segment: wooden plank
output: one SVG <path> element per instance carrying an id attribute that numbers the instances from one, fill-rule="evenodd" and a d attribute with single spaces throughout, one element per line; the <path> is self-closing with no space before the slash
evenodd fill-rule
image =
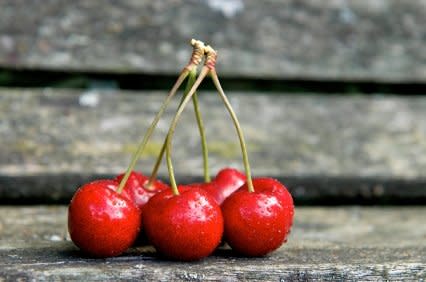
<path id="1" fill-rule="evenodd" d="M 426 179 L 411 179 L 405 180 L 397 178 L 371 177 L 367 178 L 358 176 L 345 177 L 321 175 L 313 176 L 293 176 L 271 175 L 266 175 L 276 178 L 287 186 L 297 204 L 308 205 L 381 205 L 423 205 L 426 201 Z M 22 174 L 12 175 L 0 174 L 0 204 L 68 204 L 72 196 L 78 187 L 95 179 L 114 178 L 116 174 L 100 174 L 84 172 L 80 173 L 52 173 L 44 174 L 36 173 L 29 175 Z M 201 174 L 197 176 L 178 174 L 179 183 L 191 183 L 203 181 Z M 159 176 L 164 182 L 168 182 L 168 177 L 164 174 Z"/>
<path id="2" fill-rule="evenodd" d="M 360 203 L 364 201 L 372 203 L 424 203 L 426 196 L 425 182 L 426 160 L 426 97 L 371 96 L 277 95 L 230 93 L 230 99 L 236 110 L 245 132 L 254 176 L 271 176 L 279 178 L 289 186 L 297 200 L 306 202 L 332 199 L 341 203 Z M 165 92 L 140 92 L 31 89 L 22 90 L 2 89 L 0 93 L 0 133 L 3 150 L 0 150 L 0 194 L 1 202 L 35 202 L 52 201 L 66 202 L 78 186 L 91 179 L 104 176 L 109 177 L 125 170 L 134 151 L 165 96 Z M 230 166 L 242 169 L 241 155 L 235 131 L 227 114 L 217 97 L 212 93 L 200 93 L 200 106 L 203 110 L 210 151 L 211 171 L 213 175 L 223 167 Z M 175 135 L 172 157 L 179 182 L 199 181 L 202 174 L 201 150 L 192 110 L 188 108 L 184 113 Z M 138 165 L 137 169 L 149 174 L 160 149 L 178 98 L 165 115 Z M 160 170 L 160 177 L 167 180 L 167 170 L 164 164 Z"/>
<path id="3" fill-rule="evenodd" d="M 343 1 L 272 0 L 268 1 L 187 1 L 183 3 L 174 1 L 153 2 L 128 0 L 119 2 L 91 1 L 44 1 L 43 6 L 37 1 L 24 1 L 6 0 L 0 2 L 0 66 L 8 68 L 18 68 L 135 73 L 154 73 L 175 74 L 187 63 L 190 52 L 188 41 L 193 37 L 211 43 L 219 52 L 218 70 L 225 76 L 291 79 L 338 80 L 353 80 L 391 82 L 426 82 L 426 59 L 424 51 L 426 40 L 424 25 L 426 21 L 426 2 L 422 0 L 402 1 L 397 0 Z"/>
<path id="4" fill-rule="evenodd" d="M 2 207 L 0 209 L 0 279 L 55 280 L 79 281 L 96 280 L 126 280 L 139 279 L 145 281 L 163 281 L 177 280 L 181 281 L 244 280 L 266 281 L 289 280 L 360 280 L 365 281 L 376 280 L 421 280 L 426 278 L 426 261 L 424 255 L 426 251 L 426 225 L 420 223 L 424 221 L 423 216 L 426 211 L 424 207 L 400 208 L 361 208 L 357 207 L 333 208 L 296 208 L 295 224 L 287 244 L 267 257 L 251 259 L 236 256 L 226 245 L 201 262 L 183 263 L 168 261 L 157 257 L 152 247 L 135 247 L 119 257 L 107 259 L 92 259 L 84 257 L 70 241 L 66 228 L 66 208 L 62 206 Z"/>

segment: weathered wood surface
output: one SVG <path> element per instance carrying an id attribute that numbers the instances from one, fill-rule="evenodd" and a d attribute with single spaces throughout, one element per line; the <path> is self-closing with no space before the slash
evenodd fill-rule
<path id="1" fill-rule="evenodd" d="M 294 227 L 287 244 L 267 257 L 254 259 L 238 257 L 226 246 L 217 251 L 213 256 L 199 262 L 185 263 L 166 261 L 156 256 L 153 247 L 143 247 L 133 248 L 120 257 L 108 259 L 92 259 L 84 257 L 70 241 L 66 226 L 66 207 L 62 206 L 8 207 L 3 205 L 0 209 L 0 279 L 54 280 L 129 280 L 139 279 L 149 281 L 209 281 L 216 280 L 226 281 L 249 280 L 263 281 L 294 280 L 298 281 L 315 280 L 392 280 L 413 280 L 420 281 L 426 278 L 426 224 L 423 216 L 426 211 L 425 207 L 395 208 L 362 208 L 356 207 L 334 208 L 297 208 Z"/>
<path id="2" fill-rule="evenodd" d="M 26 1 L 6 0 L 0 2 L 0 65 L 4 67 L 88 71 L 161 73 L 174 74 L 187 62 L 190 51 L 188 41 L 193 37 L 209 42 L 219 51 L 219 72 L 225 75 L 234 76 L 345 80 L 385 81 L 389 82 L 426 81 L 426 31 L 423 26 L 426 21 L 426 0 L 399 1 L 393 0 L 304 1 L 299 0 L 247 1 L 238 0 L 228 1 L 207 0 L 203 1 L 133 1 L 129 0 L 117 2 L 93 1 Z"/>
<path id="3" fill-rule="evenodd" d="M 426 112 L 426 98 L 420 97 L 407 98 L 388 96 L 328 96 L 318 95 L 298 96 L 230 93 L 230 99 L 236 110 L 245 132 L 254 176 L 267 175 L 277 177 L 287 184 L 297 199 L 310 201 L 320 198 L 351 199 L 354 204 L 363 198 L 374 200 L 396 197 L 399 204 L 406 199 L 424 204 L 426 196 Z M 0 93 L 0 132 L 2 148 L 0 152 L 0 194 L 1 202 L 30 200 L 67 202 L 78 185 L 95 177 L 109 176 L 125 170 L 137 145 L 147 128 L 165 96 L 166 92 L 74 91 L 41 89 L 37 90 L 2 89 Z M 226 112 L 214 93 L 200 92 L 200 105 L 203 110 L 210 150 L 211 173 L 215 174 L 221 167 L 230 166 L 242 169 L 240 151 L 235 131 Z M 198 135 L 191 106 L 182 117 L 175 136 L 172 156 L 179 181 L 199 180 L 202 173 L 202 161 Z M 175 110 L 178 97 L 160 123 L 154 136 L 137 168 L 149 175 L 168 128 L 168 124 Z M 167 178 L 167 170 L 164 164 L 159 172 L 162 178 Z"/>

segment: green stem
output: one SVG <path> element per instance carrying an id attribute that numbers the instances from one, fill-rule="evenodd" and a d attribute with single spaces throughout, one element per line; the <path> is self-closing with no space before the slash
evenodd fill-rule
<path id="1" fill-rule="evenodd" d="M 181 114 L 194 93 L 208 73 L 209 73 L 210 69 L 206 67 L 203 67 L 198 78 L 197 79 L 191 89 L 182 102 L 178 109 L 170 126 L 169 131 L 166 138 L 167 142 L 166 151 L 166 158 L 170 181 L 172 191 L 174 195 L 179 195 L 179 193 L 175 179 L 173 166 L 171 158 L 171 151 L 173 135 L 178 121 Z"/>
<path id="2" fill-rule="evenodd" d="M 166 98 L 161 106 L 159 111 L 155 117 L 138 147 L 126 171 L 124 176 L 119 185 L 117 189 L 117 193 L 121 193 L 130 175 L 134 168 L 144 149 L 156 126 L 158 122 L 168 105 L 180 86 L 183 82 L 187 76 L 190 71 L 188 69 L 184 69 L 179 76 L 177 80 Z"/>
<path id="3" fill-rule="evenodd" d="M 145 188 L 150 189 L 152 186 L 157 177 L 159 169 L 160 166 L 164 155 L 167 142 L 167 136 L 166 136 L 160 152 L 158 156 L 150 177 L 149 180 L 145 186 Z M 187 84 L 183 95 L 178 107 L 180 107 L 183 101 L 187 95 L 194 84 L 194 83 L 196 79 L 196 68 L 193 68 L 190 72 L 188 76 Z"/>
<path id="4" fill-rule="evenodd" d="M 249 163 L 248 159 L 248 155 L 246 147 L 246 142 L 245 144 L 243 133 L 239 123 L 236 115 L 232 108 L 232 107 L 222 88 L 218 77 L 215 69 L 211 69 L 210 73 L 214 84 L 218 91 L 220 96 L 222 99 L 232 119 L 238 135 L 242 152 L 244 166 L 247 179 L 248 191 L 250 192 L 254 192 L 254 189 L 251 176 L 251 172 Z"/>
<path id="5" fill-rule="evenodd" d="M 202 118 L 200 110 L 199 111 L 198 96 L 196 92 L 192 97 L 195 115 L 197 122 L 198 127 L 200 136 L 202 149 L 203 159 L 203 163 L 204 181 L 207 183 L 211 182 L 210 174 L 209 169 L 208 154 L 208 150 L 207 141 L 204 128 L 204 124 Z"/>

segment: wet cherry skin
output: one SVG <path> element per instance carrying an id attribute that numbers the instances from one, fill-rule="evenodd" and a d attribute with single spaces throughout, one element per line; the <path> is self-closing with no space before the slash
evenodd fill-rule
<path id="1" fill-rule="evenodd" d="M 236 169 L 232 168 L 225 168 L 220 170 L 216 176 L 211 182 L 207 183 L 194 183 L 189 186 L 195 187 L 199 187 L 209 192 L 219 205 L 223 203 L 226 198 L 243 185 L 246 181 L 246 177 L 243 173 Z"/>
<path id="2" fill-rule="evenodd" d="M 150 242 L 160 254 L 170 259 L 185 261 L 192 261 L 201 259 L 211 254 L 219 244 L 222 238 L 224 225 L 222 213 L 220 207 L 208 193 L 202 189 L 196 187 L 178 186 L 179 195 L 175 195 L 169 190 L 162 191 L 151 198 L 149 202 L 144 206 L 142 213 L 142 222 L 144 226 L 145 232 Z"/>
<path id="3" fill-rule="evenodd" d="M 140 230 L 141 226 L 141 213 L 138 207 L 128 198 L 116 192 L 118 185 L 117 181 L 109 180 L 96 180 L 80 187 L 74 195 L 70 203 L 68 211 L 68 228 L 71 239 L 82 251 L 90 256 L 97 257 L 110 257 L 119 255 L 125 251 L 132 245 Z"/>
<path id="4" fill-rule="evenodd" d="M 249 192 L 246 183 L 224 201 L 222 208 L 225 224 L 224 236 L 226 241 L 231 247 L 236 252 L 246 256 L 263 256 L 277 249 L 285 242 L 293 222 L 294 210 L 293 200 L 286 187 L 276 180 L 271 178 L 254 178 L 253 183 L 255 192 Z"/>
<path id="5" fill-rule="evenodd" d="M 146 176 L 136 171 L 132 171 L 123 189 L 122 194 L 128 197 L 140 208 L 147 203 L 149 199 L 157 193 L 166 189 L 170 187 L 159 180 L 155 180 L 149 188 L 144 186 L 149 182 L 149 177 Z M 124 176 L 124 172 L 118 176 L 114 180 L 120 183 L 120 182 Z"/>

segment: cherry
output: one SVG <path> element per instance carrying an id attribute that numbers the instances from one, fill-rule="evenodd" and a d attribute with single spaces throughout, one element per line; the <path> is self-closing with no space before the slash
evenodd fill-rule
<path id="1" fill-rule="evenodd" d="M 219 204 L 222 204 L 224 200 L 228 197 L 235 191 L 243 185 L 246 181 L 246 177 L 243 173 L 236 169 L 232 168 L 225 168 L 220 170 L 216 176 L 214 181 L 218 189 L 215 198 L 218 200 Z"/>
<path id="2" fill-rule="evenodd" d="M 221 209 L 214 199 L 210 196 L 208 192 L 198 188 L 192 188 L 185 186 L 177 186 L 174 174 L 171 156 L 172 141 L 177 122 L 184 108 L 194 94 L 199 85 L 209 72 L 209 67 L 204 67 L 196 80 L 185 94 L 178 108 L 169 128 L 165 141 L 164 149 L 166 154 L 166 159 L 171 187 L 171 189 L 163 191 L 153 196 L 143 208 L 142 213 L 142 221 L 144 225 L 146 234 L 151 242 L 159 253 L 171 259 L 188 261 L 197 260 L 205 257 L 212 253 L 219 244 L 222 238 L 224 225 Z M 202 54 L 204 54 L 204 48 L 202 48 Z"/>
<path id="3" fill-rule="evenodd" d="M 151 187 L 147 188 L 150 178 L 140 173 L 132 170 L 122 192 L 122 194 L 132 200 L 140 210 L 142 212 L 143 207 L 149 200 L 153 196 L 157 193 L 166 189 L 169 189 L 170 187 L 157 179 L 152 182 Z M 146 245 L 148 241 L 145 234 L 143 230 L 142 230 L 139 235 L 135 242 L 135 245 Z M 114 178 L 118 183 L 122 180 L 125 174 L 123 173 Z"/>
<path id="4" fill-rule="evenodd" d="M 188 186 L 194 187 L 198 187 L 203 189 L 209 192 L 211 196 L 212 196 L 220 206 L 224 201 L 230 195 L 244 184 L 246 180 L 246 176 L 238 170 L 233 168 L 225 168 L 220 170 L 216 176 L 211 182 L 199 183 L 193 183 Z"/>
<path id="5" fill-rule="evenodd" d="M 147 203 L 150 198 L 157 193 L 161 191 L 169 188 L 169 186 L 158 180 L 155 180 L 151 185 L 151 187 L 146 187 L 149 181 L 149 177 L 146 176 L 141 173 L 132 170 L 122 192 L 123 195 L 127 196 L 140 208 Z M 114 180 L 120 183 L 123 178 L 125 174 L 123 173 L 118 175 Z"/>
<path id="6" fill-rule="evenodd" d="M 117 181 L 109 180 L 98 180 L 86 184 L 80 187 L 74 195 L 70 203 L 68 211 L 68 228 L 72 241 L 84 252 L 91 256 L 98 257 L 108 257 L 120 255 L 130 247 L 136 238 L 141 227 L 141 213 L 134 203 L 126 197 L 116 192 L 118 185 Z"/>
<path id="7" fill-rule="evenodd" d="M 224 224 L 221 210 L 209 193 L 199 188 L 184 186 L 177 186 L 178 192 L 177 196 L 171 189 L 160 192 L 152 197 L 148 203 L 144 206 L 142 214 L 142 220 L 146 235 L 157 251 L 164 256 L 170 259 L 188 261 L 198 260 L 207 256 L 213 252 L 220 243 L 223 233 Z"/>
<path id="8" fill-rule="evenodd" d="M 262 256 L 278 248 L 284 242 L 292 224 L 294 209 L 293 202 L 291 196 L 287 191 L 284 185 L 273 179 L 268 179 L 254 181 L 251 177 L 251 174 L 246 145 L 241 127 L 237 117 L 227 97 L 223 90 L 214 66 L 217 54 L 215 50 L 208 45 L 205 50 L 206 56 L 206 61 L 205 65 L 210 69 L 209 73 L 218 92 L 233 121 L 240 143 L 247 182 L 243 186 L 226 199 L 222 205 L 222 210 L 225 222 L 225 239 L 233 249 L 242 254 L 250 256 Z"/>
<path id="9" fill-rule="evenodd" d="M 257 178 L 252 181 L 255 190 L 250 192 L 246 184 L 226 199 L 222 206 L 222 210 L 225 222 L 224 237 L 233 250 L 243 255 L 250 256 L 263 256 L 277 249 L 284 243 L 292 225 L 294 212 L 294 207 L 292 198 L 286 187 L 276 180 L 271 178 Z"/>

